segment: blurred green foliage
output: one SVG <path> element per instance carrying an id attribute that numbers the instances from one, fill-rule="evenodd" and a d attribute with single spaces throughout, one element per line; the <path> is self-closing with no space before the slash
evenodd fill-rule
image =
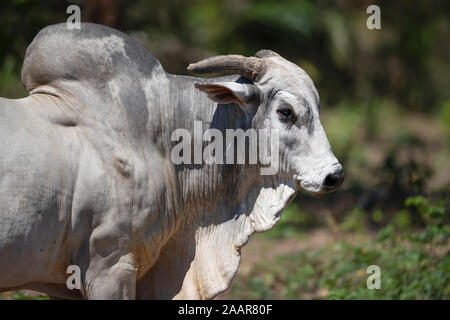
<path id="1" fill-rule="evenodd" d="M 66 9 L 69 4 L 78 4 L 81 8 L 84 21 L 104 22 L 130 34 L 134 34 L 161 59 L 169 72 L 185 73 L 186 63 L 213 54 L 238 53 L 252 56 L 260 48 L 270 48 L 303 67 L 312 77 L 320 91 L 323 105 L 333 105 L 344 100 L 356 99 L 366 103 L 376 97 L 389 97 L 405 108 L 426 111 L 435 110 L 449 98 L 450 47 L 448 22 L 450 17 L 450 2 L 437 0 L 412 3 L 408 1 L 361 1 L 355 2 L 339 1 L 275 0 L 190 0 L 160 0 L 100 1 L 15 0 L 0 2 L 0 19 L 2 26 L 0 33 L 0 66 L 4 66 L 7 56 L 13 57 L 19 71 L 26 47 L 40 29 L 49 24 L 63 22 L 67 19 Z M 366 28 L 366 7 L 371 4 L 378 4 L 381 8 L 382 29 L 373 31 Z"/>
<path id="2" fill-rule="evenodd" d="M 33 292 L 33 293 L 26 291 L 10 291 L 12 292 L 7 292 L 0 295 L 0 300 L 49 300 L 49 297 L 46 295 Z"/>

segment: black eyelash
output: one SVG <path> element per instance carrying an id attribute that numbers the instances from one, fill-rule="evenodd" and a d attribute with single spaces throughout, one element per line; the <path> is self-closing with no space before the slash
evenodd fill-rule
<path id="1" fill-rule="evenodd" d="M 292 115 L 292 111 L 290 109 L 286 108 L 284 109 L 282 109 L 278 110 L 278 113 L 285 117 L 290 117 Z"/>
<path id="2" fill-rule="evenodd" d="M 287 120 L 291 120 L 291 121 L 296 119 L 295 115 L 292 109 L 291 108 L 285 107 L 286 108 L 281 108 L 277 110 L 277 112 L 282 120 L 287 121 Z"/>

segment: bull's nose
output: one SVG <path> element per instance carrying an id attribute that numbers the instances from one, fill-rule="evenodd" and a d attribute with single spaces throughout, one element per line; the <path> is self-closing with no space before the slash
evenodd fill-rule
<path id="1" fill-rule="evenodd" d="M 339 168 L 334 172 L 326 176 L 326 177 L 323 183 L 323 190 L 328 192 L 334 190 L 339 187 L 342 183 L 344 179 L 344 172 L 342 168 Z"/>

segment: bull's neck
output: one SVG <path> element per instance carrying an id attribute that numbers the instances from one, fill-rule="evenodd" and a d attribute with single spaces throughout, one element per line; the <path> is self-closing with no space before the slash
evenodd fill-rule
<path id="1" fill-rule="evenodd" d="M 204 146 L 209 143 L 203 141 L 204 130 L 215 127 L 223 132 L 229 128 L 236 128 L 237 121 L 243 114 L 236 105 L 219 105 L 211 100 L 203 93 L 194 87 L 195 82 L 208 82 L 231 81 L 235 80 L 236 76 L 232 77 L 209 79 L 202 79 L 180 76 L 169 76 L 170 82 L 167 108 L 172 111 L 164 120 L 163 131 L 169 130 L 163 134 L 165 138 L 165 153 L 170 159 L 173 147 L 180 141 L 171 141 L 171 135 L 174 130 L 182 128 L 190 131 L 191 142 L 192 164 L 174 165 L 174 178 L 184 206 L 204 211 L 206 209 L 212 210 L 225 197 L 233 195 L 240 186 L 238 185 L 239 177 L 242 173 L 242 165 L 205 164 L 203 160 L 201 165 L 194 161 L 194 145 Z M 200 136 L 197 130 L 200 125 L 203 127 Z M 198 207 L 200 203 L 202 208 Z"/>

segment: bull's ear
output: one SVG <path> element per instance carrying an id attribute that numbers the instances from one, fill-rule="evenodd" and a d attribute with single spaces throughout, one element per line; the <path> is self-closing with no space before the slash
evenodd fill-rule
<path id="1" fill-rule="evenodd" d="M 239 105 L 244 105 L 249 103 L 253 100 L 258 96 L 258 90 L 256 86 L 252 84 L 245 84 L 233 82 L 220 82 L 216 83 L 195 83 L 195 87 L 201 91 L 205 92 L 211 100 L 223 104 L 235 103 Z"/>

